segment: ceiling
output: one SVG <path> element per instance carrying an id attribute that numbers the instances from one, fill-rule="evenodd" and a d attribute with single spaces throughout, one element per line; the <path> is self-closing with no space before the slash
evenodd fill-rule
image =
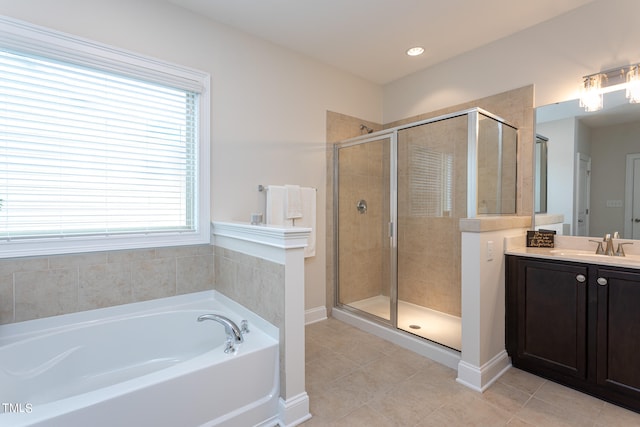
<path id="1" fill-rule="evenodd" d="M 570 11 L 595 0 L 537 0 L 533 1 L 491 0 L 476 1 L 468 0 L 166 0 L 172 3 L 232 27 L 324 62 L 378 84 L 385 84 Z M 418 57 L 410 57 L 405 54 L 406 49 L 418 45 L 424 47 L 426 52 Z"/>

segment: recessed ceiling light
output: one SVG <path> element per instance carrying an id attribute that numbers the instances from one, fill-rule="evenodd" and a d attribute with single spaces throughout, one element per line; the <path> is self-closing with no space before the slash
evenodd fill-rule
<path id="1" fill-rule="evenodd" d="M 417 46 L 418 47 L 413 47 L 407 50 L 406 53 L 407 55 L 412 56 L 417 56 L 422 54 L 423 52 L 424 54 L 424 48 Z"/>

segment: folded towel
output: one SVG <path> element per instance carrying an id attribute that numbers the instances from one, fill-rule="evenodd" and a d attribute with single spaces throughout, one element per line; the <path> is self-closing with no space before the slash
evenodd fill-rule
<path id="1" fill-rule="evenodd" d="M 285 215 L 286 219 L 297 219 L 303 217 L 303 207 L 301 195 L 301 188 L 297 185 L 285 185 Z"/>
<path id="2" fill-rule="evenodd" d="M 282 186 L 270 185 L 266 187 L 266 214 L 265 221 L 267 225 L 271 225 L 289 227 L 294 226 L 312 229 L 308 238 L 307 246 L 304 249 L 304 256 L 307 257 L 315 256 L 316 248 L 316 199 L 317 193 L 316 188 L 292 186 Z M 292 189 L 292 198 L 297 196 L 293 194 L 297 189 L 299 201 L 295 202 L 299 205 L 300 212 L 298 217 L 292 218 L 287 218 L 289 203 L 287 203 L 287 199 L 289 191 L 288 187 L 297 187 Z"/>
<path id="3" fill-rule="evenodd" d="M 266 189 L 267 190 L 266 197 L 266 210 L 265 221 L 267 225 L 286 226 L 284 227 L 293 226 L 293 219 L 285 219 L 285 202 L 286 192 L 284 186 L 269 185 Z"/>

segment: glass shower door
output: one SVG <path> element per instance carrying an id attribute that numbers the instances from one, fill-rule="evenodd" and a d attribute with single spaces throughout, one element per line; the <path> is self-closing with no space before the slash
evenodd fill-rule
<path id="1" fill-rule="evenodd" d="M 461 349 L 461 237 L 459 229 L 460 218 L 467 217 L 468 115 L 462 115 L 409 128 L 398 131 L 397 205 L 397 324 L 398 328 L 457 350 Z"/>
<path id="2" fill-rule="evenodd" d="M 338 147 L 336 159 L 337 203 L 337 256 L 335 261 L 337 266 L 337 303 L 390 322 L 391 317 L 390 303 L 391 247 L 389 234 L 390 214 L 390 176 L 391 136 L 382 136 L 353 144 Z"/>

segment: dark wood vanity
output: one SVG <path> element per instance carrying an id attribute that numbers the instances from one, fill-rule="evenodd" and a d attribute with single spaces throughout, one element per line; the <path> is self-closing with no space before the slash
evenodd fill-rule
<path id="1" fill-rule="evenodd" d="M 506 255 L 506 346 L 513 366 L 590 394 L 640 413 L 640 269 L 516 255 Z"/>

